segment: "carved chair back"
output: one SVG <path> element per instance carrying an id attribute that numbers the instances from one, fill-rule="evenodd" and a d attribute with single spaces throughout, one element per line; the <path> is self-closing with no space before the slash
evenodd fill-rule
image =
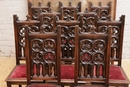
<path id="1" fill-rule="evenodd" d="M 60 84 L 61 80 L 60 82 L 60 48 L 61 50 L 60 46 L 61 40 L 58 38 L 61 36 L 61 32 L 58 28 L 56 32 L 29 32 L 29 28 L 30 27 L 26 26 L 26 30 L 25 37 L 27 38 L 26 41 L 26 50 L 27 66 L 27 79 L 29 86 L 32 82 L 32 80 L 38 81 L 39 80 L 55 80 L 56 82 L 56 84 Z"/>
<path id="2" fill-rule="evenodd" d="M 59 20 L 59 13 L 43 13 L 41 14 L 40 15 L 40 31 L 43 32 L 55 32 L 56 30 L 55 31 L 56 27 L 56 21 Z"/>
<path id="3" fill-rule="evenodd" d="M 60 21 L 56 21 L 57 26 L 58 25 L 61 25 L 61 56 L 62 54 L 61 60 L 63 61 L 67 61 L 72 63 L 75 59 L 74 53 L 75 45 L 75 38 L 74 40 L 75 34 L 74 33 L 75 25 L 79 25 L 79 21 L 73 21 L 59 20 Z"/>
<path id="4" fill-rule="evenodd" d="M 112 30 L 112 35 L 111 38 L 112 36 L 111 49 L 111 54 L 110 61 L 111 59 L 111 64 L 113 64 L 121 66 L 122 58 L 122 53 L 123 47 L 122 49 L 123 43 L 124 29 L 125 19 L 125 15 L 122 15 L 118 21 L 111 21 L 113 20 L 105 21 L 100 21 L 100 20 L 96 22 L 97 32 L 107 33 L 109 28 L 107 27 L 109 26 L 113 27 L 111 28 Z"/>
<path id="5" fill-rule="evenodd" d="M 80 13 L 76 14 L 80 16 L 79 17 L 80 25 L 79 25 L 81 29 L 82 32 L 90 32 L 90 26 L 94 25 L 94 27 L 97 20 L 97 18 L 96 20 L 97 14 L 94 12 L 85 12 L 84 13 Z"/>
<path id="6" fill-rule="evenodd" d="M 39 26 L 38 28 L 39 24 L 39 21 L 33 21 L 28 18 L 30 16 L 27 16 L 27 20 L 19 20 L 18 16 L 17 15 L 13 15 L 14 26 L 15 44 L 16 58 L 16 64 L 20 64 L 20 61 L 27 59 L 25 57 L 25 25 L 28 25 L 29 26 L 29 30 L 32 31 L 38 32 L 39 30 Z"/>
<path id="7" fill-rule="evenodd" d="M 79 84 L 78 83 L 78 81 L 85 81 L 86 84 L 83 85 L 91 85 L 95 83 L 101 84 L 102 83 L 106 85 L 108 85 L 109 79 L 109 64 L 111 45 L 111 31 L 109 30 L 107 34 L 94 32 L 96 28 L 93 26 L 91 26 L 91 32 L 83 32 L 79 31 L 79 29 L 77 26 L 75 37 L 76 37 L 75 42 L 76 52 L 75 57 L 76 61 L 75 68 L 75 85 Z"/>
<path id="8" fill-rule="evenodd" d="M 39 20 L 39 17 L 41 13 L 46 12 L 48 13 L 51 12 L 51 2 L 49 2 L 48 1 L 47 6 L 42 6 L 42 5 L 39 1 L 38 6 L 32 6 L 34 5 L 30 2 L 28 2 L 28 13 L 30 16 L 32 21 L 33 20 Z"/>
<path id="9" fill-rule="evenodd" d="M 71 5 L 71 2 L 68 3 L 68 6 L 64 7 L 66 6 L 63 6 L 61 2 L 59 2 L 59 6 L 60 4 L 59 8 L 60 10 L 59 11 L 61 14 L 61 20 L 77 20 L 77 18 L 76 14 L 79 12 L 81 12 L 81 3 L 80 1 L 76 7 L 75 7 Z"/>
<path id="10" fill-rule="evenodd" d="M 108 3 L 107 6 L 102 6 L 102 4 L 103 3 L 99 2 L 99 6 L 93 6 L 92 2 L 87 3 L 89 4 L 89 10 L 90 12 L 94 12 L 98 14 L 96 15 L 98 15 L 100 20 L 107 20 L 108 18 L 111 14 L 111 2 Z"/>

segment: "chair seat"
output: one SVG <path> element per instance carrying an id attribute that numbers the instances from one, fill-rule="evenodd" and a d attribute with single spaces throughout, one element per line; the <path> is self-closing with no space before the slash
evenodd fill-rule
<path id="1" fill-rule="evenodd" d="M 26 65 L 17 65 L 14 69 L 9 78 L 11 79 L 18 78 L 26 78 L 27 74 L 26 73 Z"/>
<path id="2" fill-rule="evenodd" d="M 57 85 L 47 84 L 39 84 L 41 85 L 37 84 L 32 84 L 34 85 L 29 85 L 26 87 L 61 87 Z"/>
<path id="3" fill-rule="evenodd" d="M 109 78 L 113 80 L 125 80 L 125 78 L 124 74 L 122 70 L 119 66 L 115 66 L 111 65 L 110 68 L 110 73 Z M 61 68 L 61 79 L 74 79 L 74 65 L 62 65 Z M 102 73 L 102 72 L 101 71 L 101 73 Z"/>
<path id="4" fill-rule="evenodd" d="M 122 85 L 126 84 L 126 85 L 130 84 L 130 82 L 124 71 L 122 67 L 118 66 L 111 65 L 110 70 L 110 74 L 109 79 L 110 77 L 109 81 L 109 85 L 122 84 Z"/>
<path id="5" fill-rule="evenodd" d="M 121 68 L 118 66 L 111 65 L 110 68 L 110 73 L 109 78 L 115 80 L 125 80 L 125 77 L 123 72 Z"/>
<path id="6" fill-rule="evenodd" d="M 61 65 L 61 79 L 74 79 L 74 65 Z"/>

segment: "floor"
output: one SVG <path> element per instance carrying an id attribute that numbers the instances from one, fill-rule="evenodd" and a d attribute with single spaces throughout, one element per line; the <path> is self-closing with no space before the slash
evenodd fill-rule
<path id="1" fill-rule="evenodd" d="M 5 81 L 5 80 L 7 76 L 13 68 L 15 65 L 15 58 L 11 57 L 6 57 L 8 58 L 2 57 L 4 58 L 0 58 L 0 87 L 7 87 Z M 130 59 L 123 59 L 122 65 L 126 73 L 130 80 Z M 18 86 L 14 86 L 12 87 L 16 87 Z M 130 86 L 129 85 L 129 87 L 130 87 Z"/>

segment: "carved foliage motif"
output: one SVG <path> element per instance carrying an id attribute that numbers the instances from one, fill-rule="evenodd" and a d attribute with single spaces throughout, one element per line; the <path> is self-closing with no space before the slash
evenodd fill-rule
<path id="1" fill-rule="evenodd" d="M 105 46 L 106 42 L 105 41 L 100 39 L 94 40 L 86 39 L 84 39 L 80 41 L 80 51 L 81 49 L 80 56 L 80 67 L 82 68 L 80 68 L 82 72 L 79 73 L 79 76 L 86 78 L 89 77 L 93 78 L 94 77 L 98 77 L 96 78 L 100 77 L 104 77 L 104 72 L 102 71 L 104 67 L 105 56 L 104 52 L 106 48 L 106 44 Z"/>
<path id="2" fill-rule="evenodd" d="M 84 17 L 83 18 L 83 27 L 81 31 L 84 32 L 90 32 L 91 30 L 90 31 L 91 27 L 90 26 L 94 25 L 94 17 L 86 17 L 88 18 Z"/>
<path id="3" fill-rule="evenodd" d="M 53 30 L 53 19 L 54 21 L 53 17 L 49 17 L 45 16 L 45 18 L 44 16 L 42 20 L 43 20 L 41 27 L 40 28 L 41 33 L 42 32 L 52 32 Z"/>
<path id="4" fill-rule="evenodd" d="M 55 65 L 56 57 L 56 50 L 55 52 L 56 47 L 56 43 L 54 39 L 43 39 L 45 40 L 41 39 L 32 39 L 31 42 L 31 59 L 33 63 L 32 63 L 35 68 L 36 66 L 36 70 L 34 70 L 35 73 L 38 77 L 39 75 L 46 76 L 54 76 L 56 74 L 55 71 L 56 63 Z M 38 71 L 39 70 L 41 71 Z"/>

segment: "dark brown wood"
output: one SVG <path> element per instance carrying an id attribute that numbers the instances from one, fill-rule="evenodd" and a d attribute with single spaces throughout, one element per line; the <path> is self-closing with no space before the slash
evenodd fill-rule
<path id="1" fill-rule="evenodd" d="M 15 44 L 16 59 L 16 65 L 12 71 L 10 73 L 6 79 L 7 87 L 11 87 L 11 85 L 19 85 L 19 87 L 21 87 L 21 85 L 25 85 L 27 83 L 27 79 L 25 78 L 10 78 L 10 77 L 16 68 L 21 65 L 25 65 L 26 67 L 25 60 L 26 60 L 25 55 L 25 35 L 24 37 L 25 33 L 25 25 L 28 25 L 30 29 L 29 31 L 31 32 L 34 31 L 39 31 L 38 25 L 39 27 L 39 21 L 33 21 L 29 20 L 28 16 L 27 15 L 27 20 L 19 20 L 18 16 L 17 15 L 13 15 L 14 26 L 14 30 Z"/>
<path id="2" fill-rule="evenodd" d="M 56 80 L 56 84 L 59 85 L 60 85 L 61 81 L 60 76 L 60 48 L 61 50 L 60 46 L 61 42 L 59 41 L 62 41 L 58 38 L 61 36 L 61 30 L 58 26 L 57 28 L 58 28 L 56 32 L 50 32 L 46 33 L 42 32 L 35 32 L 29 33 L 28 31 L 29 29 L 27 25 L 26 29 L 25 38 L 28 38 L 25 40 L 26 46 L 26 53 L 27 69 L 27 77 L 28 85 L 31 85 L 32 81 L 33 80 L 37 81 L 42 80 Z M 37 85 L 39 84 L 37 83 L 36 83 Z M 58 85 L 57 87 L 59 87 Z"/>
<path id="3" fill-rule="evenodd" d="M 113 3 L 109 2 L 108 2 L 107 6 L 102 6 L 102 2 L 99 2 L 99 6 L 93 6 L 93 3 L 91 2 L 89 2 L 89 10 L 90 12 L 94 12 L 98 14 L 96 15 L 98 15 L 100 20 L 108 20 L 109 16 L 113 16 L 111 14 L 111 8 L 112 10 L 111 5 Z"/>
<path id="4" fill-rule="evenodd" d="M 67 63 L 67 61 L 72 63 L 75 59 L 74 53 L 75 45 L 75 41 L 74 37 L 75 37 L 74 33 L 75 25 L 79 25 L 80 22 L 78 21 L 73 21 L 59 20 L 60 21 L 56 21 L 56 25 L 61 25 L 61 48 L 62 54 L 61 52 L 62 58 L 61 59 L 62 61 L 66 61 Z"/>
<path id="5" fill-rule="evenodd" d="M 85 81 L 85 84 L 82 85 L 89 84 L 87 85 L 92 85 L 96 83 L 97 84 L 103 84 L 104 82 L 104 85 L 108 86 L 109 82 L 109 67 L 110 51 L 108 50 L 111 50 L 111 33 L 110 29 L 108 32 L 110 33 L 106 34 L 96 33 L 96 28 L 93 26 L 91 26 L 91 32 L 88 33 L 80 32 L 78 28 L 77 28 L 75 36 L 76 34 L 77 36 L 75 46 L 77 48 L 76 51 L 77 52 L 75 57 L 76 61 L 75 74 L 76 80 L 75 85 L 78 85 L 78 81 Z"/>
<path id="6" fill-rule="evenodd" d="M 108 26 L 111 26 L 112 28 L 112 36 L 110 37 L 112 37 L 111 52 L 111 60 L 113 64 L 116 62 L 117 62 L 117 65 L 121 66 L 122 58 L 122 49 L 123 43 L 124 29 L 125 19 L 125 15 L 122 15 L 119 20 L 115 21 L 111 20 L 109 21 L 97 21 L 96 24 L 97 30 L 98 32 L 107 33 L 108 29 Z"/>
<path id="7" fill-rule="evenodd" d="M 38 6 L 34 6 L 31 2 L 28 2 L 28 13 L 31 17 L 32 20 L 39 20 L 39 17 L 42 12 L 51 12 L 51 3 L 49 2 L 48 1 L 47 6 L 42 6 L 40 2 L 38 3 L 39 5 Z"/>

